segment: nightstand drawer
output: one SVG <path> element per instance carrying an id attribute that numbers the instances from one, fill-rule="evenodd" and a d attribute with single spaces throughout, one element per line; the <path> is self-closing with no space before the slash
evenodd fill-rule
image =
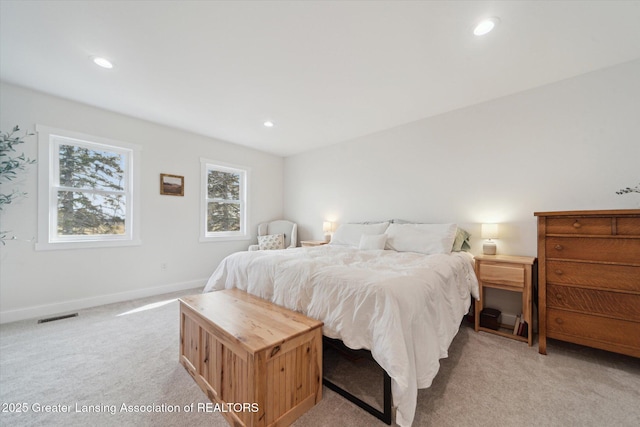
<path id="1" fill-rule="evenodd" d="M 484 282 L 488 282 L 517 288 L 521 288 L 524 286 L 525 278 L 525 271 L 523 267 L 519 265 L 482 263 L 479 269 L 479 279 Z"/>

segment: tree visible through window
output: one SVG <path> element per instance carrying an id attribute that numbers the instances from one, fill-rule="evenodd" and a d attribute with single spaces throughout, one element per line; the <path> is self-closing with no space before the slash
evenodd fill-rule
<path id="1" fill-rule="evenodd" d="M 244 236 L 246 231 L 246 179 L 247 171 L 243 169 L 206 163 L 203 159 L 203 168 L 205 191 L 205 215 L 204 222 L 206 227 L 204 237 L 223 237 Z"/>
<path id="2" fill-rule="evenodd" d="M 92 149 L 80 146 L 67 144 L 59 144 L 59 185 L 57 189 L 57 233 L 62 236 L 75 235 L 124 235 L 126 227 L 126 209 L 127 199 L 125 191 L 125 155 L 120 153 Z"/>
<path id="3" fill-rule="evenodd" d="M 241 227 L 240 192 L 240 176 L 238 173 L 226 172 L 215 170 L 208 171 L 208 205 L 207 228 L 208 232 L 235 231 L 240 231 Z"/>

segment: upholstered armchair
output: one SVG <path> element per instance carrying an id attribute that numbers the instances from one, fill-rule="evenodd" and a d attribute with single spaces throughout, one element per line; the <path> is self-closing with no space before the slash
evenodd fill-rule
<path id="1" fill-rule="evenodd" d="M 276 220 L 273 221 L 262 223 L 258 225 L 258 243 L 250 246 L 248 251 L 254 251 L 264 249 L 274 249 L 295 248 L 297 245 L 297 224 L 287 220 Z"/>

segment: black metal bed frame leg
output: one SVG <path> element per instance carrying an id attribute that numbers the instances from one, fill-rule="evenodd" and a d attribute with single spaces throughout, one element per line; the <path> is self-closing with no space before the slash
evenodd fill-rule
<path id="1" fill-rule="evenodd" d="M 383 412 L 370 405 L 351 393 L 337 385 L 323 376 L 323 384 L 329 388 L 385 423 L 391 426 L 392 418 L 392 405 L 391 378 L 385 370 L 381 368 L 384 374 L 383 397 Z M 343 351 L 347 351 L 357 354 L 368 354 L 366 357 L 375 362 L 369 351 L 365 350 L 352 350 L 345 346 L 341 341 L 327 338 L 323 336 L 323 341 L 327 344 L 338 347 Z"/>

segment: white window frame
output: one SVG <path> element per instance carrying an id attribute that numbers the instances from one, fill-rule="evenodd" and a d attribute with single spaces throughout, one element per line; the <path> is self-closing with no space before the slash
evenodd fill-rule
<path id="1" fill-rule="evenodd" d="M 248 196 L 249 192 L 250 168 L 209 159 L 201 158 L 201 200 L 200 233 L 200 242 L 209 242 L 229 240 L 248 240 L 251 238 L 248 232 L 249 216 L 249 203 Z M 212 170 L 233 173 L 238 173 L 240 176 L 240 231 L 209 232 L 207 228 L 208 204 L 210 200 L 215 200 L 208 198 L 208 172 Z"/>
<path id="2" fill-rule="evenodd" d="M 38 136 L 38 239 L 35 250 L 48 250 L 132 246 L 141 244 L 140 233 L 140 157 L 141 147 L 137 145 L 42 125 L 35 125 Z M 126 198 L 126 207 L 125 216 L 126 232 L 122 235 L 86 235 L 60 236 L 57 232 L 57 217 L 58 191 L 72 190 L 76 191 L 79 189 L 62 187 L 59 182 L 59 148 L 61 144 L 71 145 L 121 154 L 126 157 L 124 194 Z M 91 193 L 115 193 L 111 191 L 92 190 Z"/>

